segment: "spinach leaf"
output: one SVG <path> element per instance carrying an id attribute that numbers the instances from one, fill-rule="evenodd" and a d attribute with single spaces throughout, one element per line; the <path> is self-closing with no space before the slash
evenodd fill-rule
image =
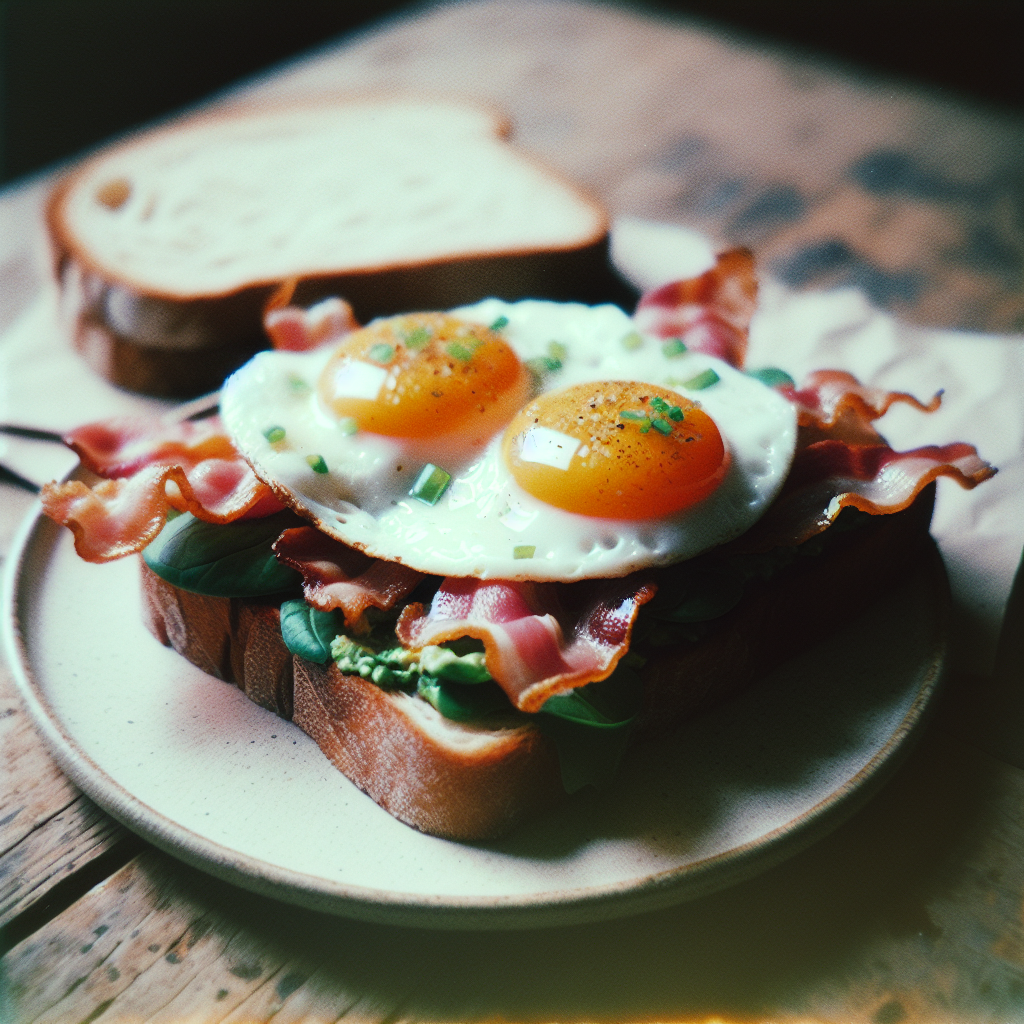
<path id="1" fill-rule="evenodd" d="M 417 687 L 417 695 L 431 704 L 445 717 L 454 721 L 470 721 L 479 720 L 497 713 L 509 713 L 513 710 L 507 697 L 497 684 L 473 682 L 468 683 L 458 682 L 447 679 L 425 675 L 420 677 Z"/>
<path id="2" fill-rule="evenodd" d="M 343 630 L 344 620 L 340 611 L 322 611 L 311 607 L 302 599 L 283 601 L 280 611 L 281 630 L 284 643 L 290 652 L 314 663 L 323 665 L 331 660 L 331 642 Z"/>
<path id="3" fill-rule="evenodd" d="M 210 524 L 185 513 L 168 522 L 158 536 L 143 552 L 144 561 L 157 575 L 181 589 L 210 596 L 235 597 L 259 596 L 288 590 L 301 583 L 301 574 L 277 561 L 270 547 L 283 530 L 300 523 L 293 513 L 286 511 L 264 518 L 241 520 L 226 524 Z"/>
<path id="4" fill-rule="evenodd" d="M 627 747 L 642 695 L 642 682 L 633 669 L 621 664 L 609 678 L 548 699 L 537 716 L 538 727 L 555 743 L 558 753 L 563 785 L 567 793 L 571 794 L 589 784 L 601 788 L 611 783 L 617 773 L 621 759 Z"/>

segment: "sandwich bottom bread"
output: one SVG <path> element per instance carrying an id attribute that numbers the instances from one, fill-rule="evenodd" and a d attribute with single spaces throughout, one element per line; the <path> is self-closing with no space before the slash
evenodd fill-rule
<path id="1" fill-rule="evenodd" d="M 606 785 L 633 744 L 662 741 L 682 723 L 743 688 L 853 616 L 927 550 L 934 481 L 944 475 L 970 489 L 995 471 L 966 443 L 895 452 L 873 425 L 896 402 L 929 412 L 940 402 L 863 385 L 842 370 L 817 370 L 799 385 L 779 367 L 745 368 L 747 329 L 757 293 L 751 256 L 735 250 L 698 278 L 644 295 L 632 317 L 616 307 L 491 299 L 444 313 L 407 314 L 331 334 L 323 306 L 278 310 L 270 334 L 288 329 L 286 349 L 260 354 L 228 380 L 217 417 L 196 421 L 115 421 L 85 426 L 66 439 L 101 481 L 52 484 L 43 490 L 44 511 L 73 530 L 79 555 L 98 562 L 142 552 L 144 608 L 150 632 L 211 675 L 235 682 L 253 701 L 298 724 L 338 768 L 388 812 L 423 831 L 457 840 L 491 839 L 586 786 Z"/>
<path id="2" fill-rule="evenodd" d="M 391 815 L 425 832 L 461 841 L 492 839 L 567 799 L 574 780 L 563 780 L 558 747 L 551 734 L 512 710 L 484 712 L 470 721 L 453 720 L 416 695 L 343 669 L 335 659 L 321 665 L 291 652 L 282 638 L 280 605 L 272 599 L 212 597 L 179 589 L 141 562 L 144 620 L 152 635 L 210 675 L 237 685 L 253 702 L 293 722 L 309 735 L 336 767 Z M 899 583 L 931 546 L 928 528 L 935 496 L 932 484 L 906 510 L 889 516 L 870 517 L 851 509 L 833 532 L 754 584 L 736 607 L 713 619 L 687 627 L 657 616 L 664 608 L 645 606 L 635 627 L 629 658 L 643 698 L 630 724 L 629 743 L 663 740 L 682 724 L 746 688 L 852 619 L 877 596 Z M 597 772 L 598 782 L 608 778 L 621 751 L 600 750 L 612 760 Z"/>

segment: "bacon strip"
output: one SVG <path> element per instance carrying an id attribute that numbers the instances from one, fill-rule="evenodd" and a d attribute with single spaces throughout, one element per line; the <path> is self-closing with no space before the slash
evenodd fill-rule
<path id="1" fill-rule="evenodd" d="M 299 527 L 284 531 L 272 547 L 279 561 L 302 573 L 305 600 L 312 606 L 325 611 L 340 609 L 344 615 L 346 627 L 357 634 L 367 633 L 370 627 L 365 614 L 370 607 L 387 611 L 411 593 L 426 575 L 402 564 L 375 559 L 324 534 L 312 527 Z"/>
<path id="2" fill-rule="evenodd" d="M 698 351 L 720 358 L 738 368 L 742 368 L 746 354 L 749 324 L 755 310 L 758 287 L 752 254 L 747 249 L 733 249 L 717 256 L 716 266 L 696 278 L 667 284 L 642 295 L 633 316 L 637 329 L 663 339 L 678 338 L 692 351 Z"/>
<path id="3" fill-rule="evenodd" d="M 742 540 L 742 547 L 750 549 L 801 543 L 828 527 L 844 507 L 853 506 L 871 514 L 891 514 L 907 508 L 925 487 L 940 476 L 952 478 L 969 490 L 997 471 L 979 457 L 974 446 L 962 443 L 924 447 L 900 453 L 883 444 L 868 446 L 851 446 L 840 440 L 826 440 L 812 444 L 797 453 L 789 479 L 782 493 L 763 518 Z"/>
<path id="4" fill-rule="evenodd" d="M 282 510 L 272 491 L 258 479 L 233 446 L 216 417 L 196 422 L 171 422 L 159 419 L 114 419 L 81 427 L 64 438 L 86 467 L 107 479 L 91 488 L 82 481 L 47 484 L 40 493 L 45 514 L 74 533 L 77 553 L 88 562 L 104 562 L 137 553 L 152 541 L 165 523 L 169 507 L 189 512 L 210 523 L 227 523 L 243 517 L 260 517 Z"/>
<path id="5" fill-rule="evenodd" d="M 211 523 L 228 523 L 258 509 L 264 516 L 271 511 L 261 511 L 272 501 L 276 512 L 282 507 L 245 464 L 208 460 L 200 465 L 195 489 L 181 466 L 152 465 L 128 477 L 103 481 L 91 488 L 81 481 L 45 485 L 41 493 L 43 510 L 48 517 L 73 530 L 77 554 L 85 560 L 96 563 L 109 561 L 139 552 L 157 536 L 166 521 L 168 508 L 172 505 Z M 175 485 L 177 492 L 173 501 L 168 495 L 168 483 Z M 200 500 L 196 492 L 206 494 L 206 500 Z M 218 496 L 216 501 L 209 500 L 210 493 Z M 233 480 L 233 485 L 228 491 L 227 484 Z"/>
<path id="6" fill-rule="evenodd" d="M 360 327 L 351 306 L 340 298 L 334 297 L 324 300 L 306 309 L 290 305 L 277 308 L 269 308 L 264 315 L 264 327 L 275 349 L 290 351 L 307 351 L 337 340 Z"/>
<path id="7" fill-rule="evenodd" d="M 487 668 L 518 709 L 536 713 L 550 696 L 608 677 L 628 647 L 632 628 L 640 607 L 653 597 L 657 588 L 647 580 L 628 578 L 592 581 L 583 589 L 568 586 L 453 578 L 446 578 L 428 610 L 421 604 L 409 604 L 399 617 L 396 632 L 402 644 L 412 650 L 469 636 L 484 642 Z"/>
<path id="8" fill-rule="evenodd" d="M 934 412 L 941 404 L 942 391 L 938 393 L 926 404 L 907 393 L 890 391 L 882 388 L 863 385 L 850 373 L 835 369 L 815 371 L 809 374 L 800 389 L 782 387 L 778 389 L 797 407 L 800 426 L 832 427 L 843 417 L 851 414 L 863 421 L 869 422 L 881 418 L 895 403 L 905 403 L 925 412 Z"/>
<path id="9" fill-rule="evenodd" d="M 197 421 L 167 421 L 157 418 L 120 417 L 87 424 L 72 431 L 63 438 L 65 444 L 77 453 L 84 466 L 106 479 L 126 477 L 147 466 L 156 464 L 181 466 L 186 471 L 206 459 L 239 459 L 238 454 L 217 416 Z"/>

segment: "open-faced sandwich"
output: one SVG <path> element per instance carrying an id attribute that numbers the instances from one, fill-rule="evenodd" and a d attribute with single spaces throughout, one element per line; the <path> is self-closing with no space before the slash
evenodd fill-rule
<path id="1" fill-rule="evenodd" d="M 79 554 L 95 562 L 141 552 L 147 622 L 155 637 L 305 730 L 337 767 L 392 815 L 426 832 L 462 840 L 493 837 L 586 785 L 607 782 L 630 744 L 652 739 L 761 676 L 847 618 L 926 550 L 934 479 L 943 475 L 971 488 L 995 472 L 965 443 L 895 453 L 872 425 L 896 401 L 927 411 L 939 404 L 861 385 L 845 371 L 821 370 L 798 385 L 780 368 L 745 368 L 747 332 L 758 290 L 751 256 L 732 250 L 701 276 L 645 294 L 632 317 L 615 306 L 490 299 L 443 313 L 410 313 L 354 327 L 341 303 L 276 309 L 267 321 L 278 350 L 259 354 L 224 385 L 218 417 L 182 422 L 115 421 L 83 427 L 67 440 L 101 481 L 49 485 L 42 496 L 47 515 L 73 529 Z"/>

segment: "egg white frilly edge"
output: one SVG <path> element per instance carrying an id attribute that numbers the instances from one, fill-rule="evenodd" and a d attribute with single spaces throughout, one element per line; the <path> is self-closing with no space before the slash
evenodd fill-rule
<path id="1" fill-rule="evenodd" d="M 667 356 L 659 339 L 643 336 L 639 347 L 625 348 L 623 338 L 636 332 L 632 319 L 617 307 L 528 300 L 512 303 L 490 299 L 452 311 L 455 316 L 486 325 L 506 316 L 502 335 L 524 360 L 545 355 L 552 340 L 563 345 L 562 369 L 545 379 L 545 392 L 588 381 L 637 380 L 671 389 L 701 406 L 716 422 L 732 458 L 728 474 L 717 490 L 697 505 L 666 519 L 629 521 L 582 516 L 550 506 L 520 489 L 502 461 L 500 432 L 477 454 L 456 464 L 449 452 L 413 453 L 399 440 L 361 432 L 347 434 L 317 400 L 316 383 L 335 346 L 304 353 L 263 351 L 228 379 L 222 395 L 221 416 L 235 443 L 257 474 L 289 505 L 329 535 L 368 554 L 436 575 L 514 580 L 567 581 L 625 575 L 637 569 L 683 561 L 743 534 L 763 515 L 785 481 L 796 446 L 796 417 L 793 405 L 769 387 L 713 357 L 696 352 Z M 408 495 L 426 460 L 451 473 L 451 484 L 434 506 Z M 711 368 L 720 382 L 700 391 L 682 385 Z M 272 444 L 264 435 L 271 425 L 284 428 L 287 444 Z M 320 455 L 329 472 L 317 474 L 306 459 Z"/>

